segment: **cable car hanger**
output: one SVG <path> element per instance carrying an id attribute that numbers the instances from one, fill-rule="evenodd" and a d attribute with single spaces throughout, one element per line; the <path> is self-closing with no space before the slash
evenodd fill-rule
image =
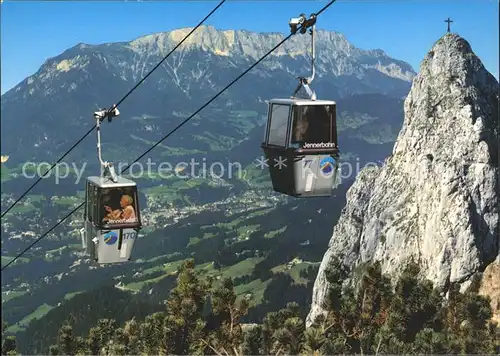
<path id="1" fill-rule="evenodd" d="M 302 13 L 298 18 L 292 18 L 289 22 L 290 29 L 292 34 L 296 34 L 299 25 L 302 25 L 300 29 L 300 34 L 305 34 L 308 28 L 311 36 L 311 53 L 312 57 L 311 62 L 312 72 L 310 78 L 304 77 L 298 77 L 299 83 L 292 96 L 291 99 L 298 98 L 297 94 L 302 87 L 308 96 L 303 98 L 312 100 L 316 100 L 316 93 L 309 86 L 314 79 L 315 75 L 315 28 L 317 16 L 314 13 L 310 15 L 309 19 L 306 19 L 306 15 Z"/>
<path id="2" fill-rule="evenodd" d="M 118 180 L 118 179 L 112 163 L 107 161 L 103 161 L 102 156 L 101 144 L 100 129 L 100 124 L 106 117 L 111 124 L 113 118 L 119 116 L 120 113 L 116 105 L 114 105 L 109 109 L 102 109 L 99 111 L 94 112 L 94 117 L 96 120 L 97 146 L 98 156 L 100 162 L 101 170 L 101 177 L 111 179 L 115 184 Z"/>
<path id="3" fill-rule="evenodd" d="M 89 257 L 100 264 L 119 263 L 129 261 L 137 239 L 142 226 L 140 215 L 140 208 L 138 200 L 137 184 L 133 181 L 117 176 L 113 164 L 108 161 L 103 160 L 100 133 L 101 122 L 107 117 L 109 123 L 120 114 L 116 104 L 109 109 L 104 109 L 94 112 L 94 118 L 96 122 L 97 144 L 97 151 L 100 164 L 100 176 L 87 177 L 86 184 L 84 220 L 83 226 L 80 230 L 82 245 Z"/>

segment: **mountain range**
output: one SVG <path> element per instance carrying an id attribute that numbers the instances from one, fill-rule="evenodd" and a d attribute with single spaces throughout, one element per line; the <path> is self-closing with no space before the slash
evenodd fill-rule
<path id="1" fill-rule="evenodd" d="M 190 29 L 179 30 L 145 36 L 129 42 L 94 45 L 80 44 L 45 62 L 36 73 L 24 80 L 1 97 L 2 130 L 5 134 L 1 144 L 2 155 L 9 155 L 10 164 L 15 165 L 27 160 L 44 160 L 57 158 L 93 124 L 92 112 L 102 107 L 109 107 L 121 97 L 172 49 Z M 145 142 L 154 141 L 210 98 L 281 40 L 285 36 L 275 33 L 254 33 L 246 31 L 221 31 L 207 25 L 200 28 L 167 60 L 120 106 L 121 118 L 111 125 L 103 125 L 104 147 L 111 158 L 122 155 L 122 143 L 109 139 L 109 135 L 127 140 L 128 156 L 140 152 Z M 296 77 L 310 73 L 309 35 L 296 35 L 274 52 L 200 114 L 190 125 L 173 136 L 165 145 L 207 151 L 211 148 L 207 142 L 215 141 L 227 149 L 244 139 L 250 129 L 261 123 L 266 112 L 265 100 L 275 97 L 289 97 L 296 86 Z M 407 63 L 390 58 L 381 50 L 361 50 L 350 44 L 343 35 L 333 32 L 317 31 L 317 73 L 314 85 L 319 97 L 338 100 L 347 96 L 366 94 L 380 94 L 399 99 L 405 96 L 415 73 Z M 95 151 L 93 140 L 86 140 L 82 145 L 83 150 L 75 150 L 75 157 L 91 160 Z M 176 150 L 166 148 L 166 153 L 174 155 Z M 23 150 L 14 150 L 19 145 L 23 145 Z M 345 111 L 341 101 L 339 112 Z M 24 130 L 24 125 L 29 125 L 31 130 Z"/>
<path id="2" fill-rule="evenodd" d="M 142 159 L 175 163 L 189 159 L 240 162 L 245 171 L 245 177 L 163 179 L 153 175 L 138 178 L 142 217 L 146 227 L 134 253 L 134 262 L 124 267 L 111 266 L 95 268 L 82 254 L 76 231 L 81 225 L 82 214 L 78 212 L 2 274 L 3 313 L 11 332 L 32 343 L 27 352 L 45 352 L 46 343 L 55 336 L 53 328 L 45 333 L 40 326 L 56 319 L 60 303 L 65 311 L 81 307 L 82 298 L 92 298 L 92 290 L 105 300 L 107 294 L 98 290 L 112 284 L 129 293 L 164 296 L 171 287 L 170 276 L 182 260 L 193 256 L 200 267 L 211 273 L 236 277 L 240 293 L 253 294 L 253 308 L 249 321 L 284 302 L 274 291 L 284 283 L 303 297 L 303 308 L 307 308 L 315 276 L 299 277 L 300 272 L 317 265 L 326 249 L 331 232 L 345 203 L 345 192 L 356 176 L 357 167 L 369 162 L 379 163 L 390 154 L 403 121 L 403 103 L 415 74 L 409 64 L 389 57 L 381 50 L 357 49 L 338 32 L 317 31 L 317 72 L 313 87 L 320 98 L 337 100 L 339 143 L 343 161 L 352 164 L 353 171 L 345 177 L 336 195 L 330 199 L 311 202 L 285 198 L 272 191 L 267 172 L 256 169 L 254 160 L 262 154 L 260 148 L 267 109 L 266 100 L 276 97 L 289 97 L 295 88 L 297 76 L 310 73 L 309 38 L 304 35 L 295 36 L 245 76 L 183 128 Z M 93 111 L 113 104 L 163 58 L 190 29 L 179 30 L 145 36 L 129 42 L 94 45 L 79 44 L 44 63 L 39 70 L 1 97 L 2 135 L 1 154 L 9 157 L 2 165 L 2 212 L 33 182 L 21 176 L 23 162 L 53 162 L 93 125 Z M 129 163 L 209 99 L 283 38 L 284 34 L 218 30 L 205 25 L 199 29 L 120 106 L 121 116 L 111 123 L 102 122 L 104 159 Z M 73 171 L 70 178 L 55 184 L 53 178 L 42 181 L 2 222 L 2 265 L 81 201 L 84 182 L 75 185 Z M 64 159 L 67 163 L 88 164 L 85 176 L 98 173 L 95 137 L 88 137 Z M 285 283 L 277 277 L 279 270 L 293 279 Z M 70 301 L 76 294 L 81 295 L 77 306 Z M 220 269 L 212 269 L 214 262 Z"/>

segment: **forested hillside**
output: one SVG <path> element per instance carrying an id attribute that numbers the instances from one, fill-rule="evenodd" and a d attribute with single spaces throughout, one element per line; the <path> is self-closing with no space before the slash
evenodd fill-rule
<path id="1" fill-rule="evenodd" d="M 196 271 L 194 261 L 188 260 L 179 268 L 177 282 L 161 310 L 142 319 L 133 317 L 125 322 L 120 312 L 101 320 L 84 336 L 76 336 L 71 315 L 59 331 L 56 342 L 47 350 L 52 355 L 90 354 L 95 355 L 160 354 L 182 354 L 253 355 L 314 353 L 319 354 L 429 354 L 433 353 L 472 354 L 498 354 L 500 350 L 500 328 L 490 320 L 492 313 L 488 298 L 477 295 L 479 284 L 475 283 L 462 295 L 454 285 L 450 290 L 449 298 L 445 299 L 429 281 L 420 281 L 416 276 L 419 272 L 416 264 L 410 262 L 394 285 L 381 272 L 379 264 L 366 265 L 358 271 L 358 278 L 354 287 L 341 287 L 348 270 L 337 261 L 332 264 L 327 272 L 330 285 L 325 306 L 326 314 L 318 317 L 310 328 L 305 329 L 305 321 L 297 303 L 290 303 L 283 309 L 268 313 L 259 324 L 242 324 L 243 317 L 247 314 L 249 302 L 245 297 L 237 298 L 232 280 L 228 278 L 216 280 L 200 277 L 200 272 Z M 3 353 L 11 352 L 15 345 L 10 338 L 2 342 Z"/>

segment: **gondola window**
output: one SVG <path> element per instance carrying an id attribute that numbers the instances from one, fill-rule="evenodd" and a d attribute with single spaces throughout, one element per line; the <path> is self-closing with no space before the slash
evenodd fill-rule
<path id="1" fill-rule="evenodd" d="M 304 106 L 295 106 L 293 112 L 293 120 L 292 137 L 291 141 L 292 145 L 297 144 L 301 145 L 305 143 L 322 143 L 333 142 L 334 138 L 332 134 L 332 127 L 334 119 L 334 109 L 333 105 L 324 106 L 320 105 L 308 105 Z"/>
<path id="2" fill-rule="evenodd" d="M 284 147 L 286 145 L 287 137 L 287 131 L 290 106 L 288 105 L 273 104 L 272 107 L 270 127 L 269 128 L 268 144 L 278 146 Z"/>

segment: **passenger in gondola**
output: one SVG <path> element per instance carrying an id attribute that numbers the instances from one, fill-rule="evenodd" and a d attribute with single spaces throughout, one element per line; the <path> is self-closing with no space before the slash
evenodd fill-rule
<path id="1" fill-rule="evenodd" d="M 306 140 L 306 137 L 309 126 L 309 124 L 304 115 L 302 115 L 297 117 L 296 121 L 294 123 L 294 127 L 292 141 L 291 143 L 293 147 L 297 148 L 301 147 Z"/>
<path id="2" fill-rule="evenodd" d="M 133 198 L 129 195 L 123 195 L 120 201 L 120 205 L 122 209 L 122 213 L 121 218 L 127 221 L 134 221 L 136 220 L 136 216 L 135 211 L 133 205 Z"/>
<path id="3" fill-rule="evenodd" d="M 120 201 L 120 209 L 113 210 L 110 206 L 105 205 L 104 207 L 108 214 L 104 217 L 103 221 L 112 221 L 135 222 L 136 220 L 136 216 L 135 211 L 133 205 L 133 198 L 128 195 L 122 195 Z"/>

